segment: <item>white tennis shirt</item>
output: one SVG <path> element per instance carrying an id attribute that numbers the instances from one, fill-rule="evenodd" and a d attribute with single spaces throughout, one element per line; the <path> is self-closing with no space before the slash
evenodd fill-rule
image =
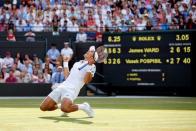
<path id="1" fill-rule="evenodd" d="M 94 74 L 96 70 L 96 66 L 94 64 L 92 65 L 88 65 L 83 68 L 84 69 L 79 70 L 79 66 L 80 67 L 85 64 L 87 63 L 83 60 L 80 61 L 75 63 L 72 68 L 69 75 L 65 81 L 60 85 L 60 87 L 68 89 L 74 92 L 74 95 L 78 95 L 80 90 L 84 85 L 85 84 L 84 82 L 84 78 L 87 72 L 90 72 L 94 78 Z"/>

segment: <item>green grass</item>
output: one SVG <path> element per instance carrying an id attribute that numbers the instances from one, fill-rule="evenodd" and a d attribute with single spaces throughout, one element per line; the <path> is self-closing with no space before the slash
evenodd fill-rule
<path id="1" fill-rule="evenodd" d="M 87 118 L 85 113 L 81 111 L 76 112 L 69 114 L 69 117 L 60 117 L 61 112 L 58 110 L 51 112 L 41 112 L 39 109 L 39 105 L 43 99 L 0 99 L 0 131 L 141 131 L 196 131 L 196 98 L 174 98 L 169 98 L 87 98 L 80 98 L 76 100 L 76 103 L 81 103 L 85 101 L 89 102 L 92 106 L 96 113 L 96 118 Z"/>

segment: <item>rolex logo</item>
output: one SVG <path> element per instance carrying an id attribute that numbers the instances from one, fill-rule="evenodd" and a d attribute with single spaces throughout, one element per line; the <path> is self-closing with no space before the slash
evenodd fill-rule
<path id="1" fill-rule="evenodd" d="M 136 38 L 138 37 L 134 36 L 132 37 L 132 41 L 136 42 L 135 41 L 138 39 Z"/>
<path id="2" fill-rule="evenodd" d="M 157 40 L 160 41 L 161 40 L 161 36 L 157 36 Z"/>

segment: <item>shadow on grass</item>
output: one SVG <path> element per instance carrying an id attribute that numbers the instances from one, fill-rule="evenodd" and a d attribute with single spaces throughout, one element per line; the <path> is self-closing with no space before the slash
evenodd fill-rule
<path id="1" fill-rule="evenodd" d="M 76 118 L 62 117 L 46 116 L 48 117 L 40 117 L 38 118 L 50 120 L 54 120 L 54 122 L 62 122 L 60 121 L 65 122 L 77 123 L 82 124 L 93 124 L 93 122 L 85 120 L 88 119 L 92 119 L 88 117 Z"/>

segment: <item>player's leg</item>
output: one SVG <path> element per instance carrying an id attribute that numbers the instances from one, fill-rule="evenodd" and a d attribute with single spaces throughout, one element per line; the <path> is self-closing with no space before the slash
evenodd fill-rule
<path id="1" fill-rule="evenodd" d="M 58 108 L 57 104 L 59 100 L 60 102 L 60 98 L 62 89 L 61 88 L 57 88 L 55 89 L 46 97 L 42 103 L 41 102 L 40 109 L 43 111 L 52 111 L 57 109 Z"/>
<path id="2" fill-rule="evenodd" d="M 73 112 L 78 110 L 78 105 L 73 104 L 72 100 L 71 100 L 68 98 L 63 98 L 61 102 L 61 111 L 68 113 Z"/>
<path id="3" fill-rule="evenodd" d="M 87 103 L 79 104 L 75 104 L 72 102 L 76 99 L 77 95 L 76 93 L 75 95 L 73 91 L 68 89 L 69 88 L 61 88 L 63 89 L 62 92 L 63 92 L 61 96 L 61 110 L 66 113 L 75 112 L 73 111 L 84 110 L 82 111 L 86 112 L 89 117 L 94 117 L 94 113 L 89 104 Z"/>
<path id="4" fill-rule="evenodd" d="M 66 113 L 74 112 L 79 110 L 83 110 L 89 117 L 94 117 L 94 112 L 91 108 L 89 104 L 85 102 L 86 103 L 78 104 L 74 104 L 71 99 L 67 98 L 63 98 L 61 104 L 61 111 L 62 111 Z"/>
<path id="5" fill-rule="evenodd" d="M 57 108 L 57 103 L 51 98 L 49 97 L 51 96 L 47 96 L 41 104 L 40 106 L 40 110 L 45 111 L 52 111 L 57 109 L 58 107 Z"/>

